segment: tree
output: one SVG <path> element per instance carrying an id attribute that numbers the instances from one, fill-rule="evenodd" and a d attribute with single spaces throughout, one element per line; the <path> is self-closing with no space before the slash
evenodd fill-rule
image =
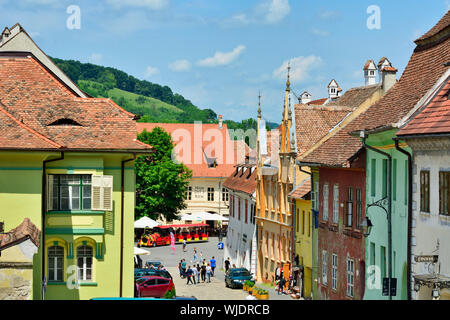
<path id="1" fill-rule="evenodd" d="M 163 217 L 167 220 L 173 220 L 177 218 L 177 213 L 181 210 L 186 208 L 186 193 L 192 173 L 184 164 L 177 164 L 172 161 L 172 153 L 174 146 L 171 136 L 161 128 L 157 127 L 151 132 L 144 131 L 138 135 L 138 140 L 153 146 L 155 152 L 150 156 L 143 156 L 138 158 L 135 165 L 136 175 L 136 208 L 135 215 L 136 219 L 147 216 L 153 219 L 157 219 Z"/>

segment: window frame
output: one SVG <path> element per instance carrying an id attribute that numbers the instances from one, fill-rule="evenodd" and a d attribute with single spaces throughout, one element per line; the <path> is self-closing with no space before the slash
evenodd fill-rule
<path id="1" fill-rule="evenodd" d="M 327 252 L 326 250 L 322 250 L 322 285 L 327 286 Z"/>
<path id="2" fill-rule="evenodd" d="M 65 251 L 63 246 L 58 245 L 54 245 L 47 248 L 47 273 L 48 283 L 60 282 L 64 281 L 64 275 L 65 255 Z M 54 254 L 49 249 L 57 248 L 59 252 Z M 56 259 L 53 261 L 51 262 L 51 259 Z M 62 264 L 58 264 L 59 261 Z M 52 272 L 53 276 L 51 277 Z M 52 266 L 52 262 L 53 262 L 53 266 Z M 59 275 L 59 271 L 61 272 Z"/>
<path id="3" fill-rule="evenodd" d="M 333 224 L 338 224 L 339 222 L 339 208 L 340 204 L 339 197 L 339 184 L 334 184 L 333 187 Z"/>
<path id="4" fill-rule="evenodd" d="M 439 174 L 439 214 L 445 216 L 450 216 L 450 180 L 450 172 L 446 171 L 440 171 Z"/>
<path id="5" fill-rule="evenodd" d="M 323 221 L 328 221 L 329 217 L 329 187 L 328 183 L 325 183 L 323 186 L 323 191 L 322 189 L 323 197 L 323 210 L 322 217 Z M 325 191 L 326 189 L 326 193 Z"/>
<path id="6" fill-rule="evenodd" d="M 215 195 L 215 188 L 213 187 L 208 187 L 207 190 L 207 198 L 208 202 L 214 202 L 215 200 L 214 193 Z"/>
<path id="7" fill-rule="evenodd" d="M 346 205 L 346 216 L 345 223 L 346 227 L 351 228 L 353 228 L 354 223 L 354 213 L 353 202 L 354 204 L 353 195 L 353 187 L 348 187 L 348 197 Z"/>
<path id="8" fill-rule="evenodd" d="M 51 183 L 48 188 L 52 188 L 51 192 L 48 196 L 50 205 L 47 211 L 89 211 L 93 210 L 92 178 L 93 174 L 49 174 L 48 176 Z M 63 202 L 62 189 L 67 186 L 69 195 L 67 199 L 68 205 L 67 209 L 60 204 Z M 73 191 L 72 187 L 78 188 L 78 196 L 74 197 L 71 195 Z M 78 208 L 73 208 L 73 202 L 76 198 L 78 201 Z M 85 187 L 88 187 L 89 198 L 85 197 Z M 89 199 L 90 206 L 85 208 L 85 199 Z M 71 183 L 74 177 L 78 177 L 78 183 Z M 63 177 L 64 177 L 68 184 L 62 184 L 61 181 Z M 55 204 L 55 199 L 56 201 L 56 207 Z M 86 180 L 85 178 L 90 178 Z"/>
<path id="9" fill-rule="evenodd" d="M 93 281 L 94 261 L 94 249 L 91 245 L 85 244 L 81 244 L 76 248 L 76 252 L 77 256 L 76 255 L 77 271 L 77 277 L 78 281 L 86 282 L 90 282 Z M 90 251 L 90 254 L 82 253 L 80 255 L 80 250 L 82 247 L 85 251 L 88 247 Z M 82 259 L 82 267 L 79 266 L 80 259 Z M 90 275 L 88 278 L 88 270 L 90 270 Z M 90 259 L 90 264 L 87 263 L 88 259 Z M 80 274 L 82 275 L 80 278 Z"/>
<path id="10" fill-rule="evenodd" d="M 421 212 L 428 213 L 430 213 L 430 171 L 428 170 L 421 170 L 420 175 L 420 208 Z"/>
<path id="11" fill-rule="evenodd" d="M 354 260 L 352 259 L 347 259 L 347 288 L 346 293 L 347 297 L 352 298 L 354 298 L 354 294 L 355 278 L 354 279 L 355 271 L 355 267 Z M 351 265 L 351 269 L 350 271 L 350 267 Z"/>
<path id="12" fill-rule="evenodd" d="M 337 291 L 338 275 L 338 258 L 337 254 L 332 253 L 332 290 Z"/>

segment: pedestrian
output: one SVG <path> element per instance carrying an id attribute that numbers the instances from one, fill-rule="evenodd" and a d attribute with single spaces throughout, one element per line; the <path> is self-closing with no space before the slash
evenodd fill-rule
<path id="1" fill-rule="evenodd" d="M 185 259 L 182 259 L 182 269 L 183 275 L 185 278 L 186 274 L 186 263 Z"/>
<path id="2" fill-rule="evenodd" d="M 182 267 L 182 261 L 181 259 L 178 265 L 180 276 L 181 278 L 183 274 Z"/>
<path id="3" fill-rule="evenodd" d="M 200 283 L 200 280 L 201 268 L 199 264 L 198 263 L 196 268 L 197 270 L 197 283 Z"/>
<path id="4" fill-rule="evenodd" d="M 225 273 L 227 273 L 230 267 L 231 261 L 230 263 L 230 259 L 229 256 L 225 262 Z"/>
<path id="5" fill-rule="evenodd" d="M 185 252 L 186 252 L 185 248 L 186 250 L 186 239 L 183 239 L 183 248 L 182 248 L 184 253 Z"/>
<path id="6" fill-rule="evenodd" d="M 206 273 L 207 283 L 210 283 L 211 282 L 210 277 L 211 279 L 211 274 L 212 270 L 210 264 L 207 264 L 206 269 Z"/>
<path id="7" fill-rule="evenodd" d="M 198 259 L 197 250 L 198 249 L 194 248 L 193 253 L 193 262 L 197 262 Z"/>
<path id="8" fill-rule="evenodd" d="M 194 284 L 192 280 L 193 272 L 190 266 L 189 266 L 186 272 L 187 281 L 187 285 L 189 285 L 189 283 Z"/>
<path id="9" fill-rule="evenodd" d="M 206 279 L 206 265 L 204 261 L 201 267 L 201 274 L 202 282 L 204 283 Z"/>
<path id="10" fill-rule="evenodd" d="M 196 280 L 198 277 L 198 272 L 196 267 L 195 266 L 194 264 L 192 268 L 191 271 L 192 269 L 192 273 L 193 283 L 196 284 L 197 284 Z"/>
<path id="11" fill-rule="evenodd" d="M 216 261 L 214 257 L 214 255 L 210 261 L 211 269 L 211 273 L 212 277 L 214 277 L 214 273 L 216 266 Z"/>
<path id="12" fill-rule="evenodd" d="M 283 294 L 284 294 L 284 288 L 286 281 L 284 278 L 283 273 L 283 271 L 281 271 L 280 275 L 280 279 L 278 283 L 279 283 L 278 286 L 278 295 Z"/>

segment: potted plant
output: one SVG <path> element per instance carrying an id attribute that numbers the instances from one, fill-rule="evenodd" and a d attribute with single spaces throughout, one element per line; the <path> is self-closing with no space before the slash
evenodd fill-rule
<path id="1" fill-rule="evenodd" d="M 259 292 L 259 294 L 258 299 L 261 300 L 268 300 L 269 298 L 269 292 L 267 290 L 261 289 Z"/>

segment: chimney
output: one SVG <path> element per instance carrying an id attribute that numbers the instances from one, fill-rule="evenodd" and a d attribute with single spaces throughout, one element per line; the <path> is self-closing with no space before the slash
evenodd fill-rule
<path id="1" fill-rule="evenodd" d="M 223 127 L 223 116 L 221 115 L 218 116 L 218 121 L 219 129 L 222 129 Z"/>
<path id="2" fill-rule="evenodd" d="M 385 93 L 395 85 L 397 81 L 396 76 L 398 70 L 392 66 L 388 66 L 381 69 L 382 79 L 382 88 L 384 93 Z"/>
<path id="3" fill-rule="evenodd" d="M 340 93 L 342 90 L 334 79 L 333 79 L 328 86 L 329 100 L 332 101 L 338 98 Z"/>
<path id="4" fill-rule="evenodd" d="M 378 67 L 379 79 L 380 83 L 383 83 L 383 73 L 384 73 L 383 69 L 386 67 L 392 67 L 392 65 L 388 58 L 384 57 L 382 58 L 381 58 L 377 66 Z"/>
<path id="5" fill-rule="evenodd" d="M 363 69 L 364 70 L 365 82 L 365 86 L 377 84 L 376 83 L 376 71 L 377 69 L 375 64 L 373 60 L 368 60 L 365 65 Z"/>

